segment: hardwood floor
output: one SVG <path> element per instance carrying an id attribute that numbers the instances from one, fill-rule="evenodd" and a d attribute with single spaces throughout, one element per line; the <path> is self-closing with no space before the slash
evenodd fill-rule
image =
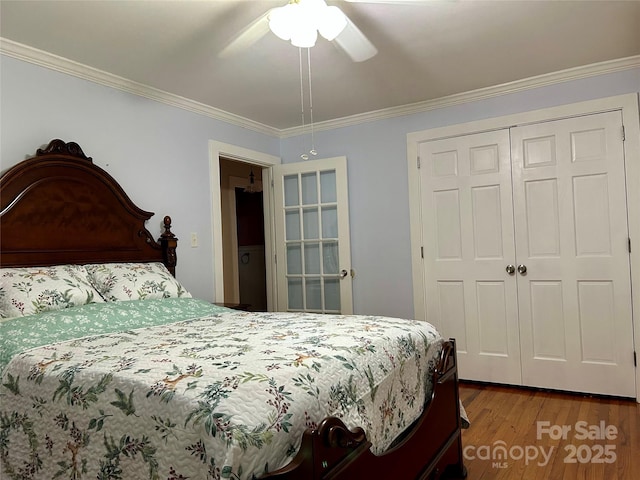
<path id="1" fill-rule="evenodd" d="M 506 480 L 518 479 L 531 480 L 633 480 L 640 479 L 640 405 L 632 400 L 612 399 L 501 386 L 460 383 L 460 397 L 471 422 L 470 428 L 462 431 L 463 448 L 469 480 L 491 479 Z"/>

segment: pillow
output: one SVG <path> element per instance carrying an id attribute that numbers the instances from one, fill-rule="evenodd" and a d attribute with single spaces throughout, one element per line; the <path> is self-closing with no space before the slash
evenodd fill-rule
<path id="1" fill-rule="evenodd" d="M 102 264 L 85 265 L 89 280 L 94 287 L 106 301 L 120 301 L 154 299 L 177 297 L 191 298 L 190 293 L 176 280 L 162 263 L 110 263 Z"/>
<path id="2" fill-rule="evenodd" d="M 51 310 L 57 310 L 92 303 L 103 303 L 104 301 L 99 294 L 88 281 L 87 273 L 83 266 L 75 265 L 62 265 L 58 266 L 34 267 L 0 268 L 0 318 L 9 318 L 25 316 Z"/>

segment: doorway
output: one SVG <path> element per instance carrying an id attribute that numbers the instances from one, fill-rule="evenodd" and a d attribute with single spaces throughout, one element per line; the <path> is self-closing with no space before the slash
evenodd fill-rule
<path id="1" fill-rule="evenodd" d="M 262 168 L 252 164 L 220 157 L 220 179 L 223 249 L 224 295 L 224 304 L 245 310 L 256 311 L 267 311 L 267 293 L 264 216 L 262 181 Z"/>

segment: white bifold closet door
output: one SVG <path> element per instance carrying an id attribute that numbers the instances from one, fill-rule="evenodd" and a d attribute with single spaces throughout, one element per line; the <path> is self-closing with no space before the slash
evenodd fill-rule
<path id="1" fill-rule="evenodd" d="M 427 320 L 435 325 L 445 337 L 455 337 L 461 378 L 513 384 L 521 384 L 517 291 L 516 282 L 505 273 L 505 266 L 514 262 L 515 254 L 509 137 L 508 129 L 422 143 L 420 147 L 423 239 L 424 245 L 424 268 L 427 304 Z"/>
<path id="2" fill-rule="evenodd" d="M 427 316 L 445 335 L 457 338 L 461 378 L 575 391 L 635 397 L 630 276 L 621 112 L 610 112 L 422 143 L 420 147 L 422 208 Z"/>
<path id="3" fill-rule="evenodd" d="M 517 274 L 523 383 L 527 385 L 635 397 L 630 271 L 621 112 L 606 113 L 512 128 L 513 183 L 517 262 L 527 266 L 526 275 Z"/>

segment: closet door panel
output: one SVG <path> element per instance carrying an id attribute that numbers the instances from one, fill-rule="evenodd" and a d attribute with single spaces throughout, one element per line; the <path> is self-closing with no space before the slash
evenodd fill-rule
<path id="1" fill-rule="evenodd" d="M 526 266 L 526 274 L 517 273 L 520 337 L 523 383 L 531 386 L 624 396 L 635 396 L 629 260 L 621 115 L 618 111 L 511 128 L 514 214 L 517 263 Z"/>
<path id="2" fill-rule="evenodd" d="M 532 258 L 560 257 L 560 225 L 558 201 L 558 189 L 557 178 L 528 181 L 524 183 L 524 195 L 526 207 L 527 229 L 527 257 Z"/>
<path id="3" fill-rule="evenodd" d="M 531 308 L 533 356 L 538 359 L 546 359 L 551 361 L 562 362 L 567 359 L 566 346 L 566 337 L 563 329 L 558 329 L 558 325 L 563 325 L 564 306 L 562 282 L 556 281 L 530 281 L 529 286 L 529 292 Z"/>
<path id="4" fill-rule="evenodd" d="M 419 144 L 421 187 L 422 233 L 424 244 L 424 278 L 426 289 L 427 320 L 436 325 L 444 336 L 456 338 L 460 378 L 518 385 L 521 381 L 516 282 L 505 270 L 506 266 L 515 262 L 511 184 L 509 136 L 508 129 L 441 140 L 429 141 Z"/>

